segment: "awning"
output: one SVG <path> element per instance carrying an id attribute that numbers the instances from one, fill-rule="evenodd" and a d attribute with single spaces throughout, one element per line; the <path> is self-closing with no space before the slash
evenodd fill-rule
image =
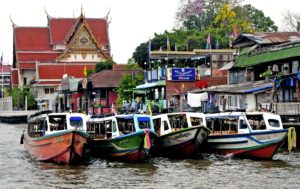
<path id="1" fill-rule="evenodd" d="M 150 88 L 158 86 L 165 86 L 166 85 L 166 81 L 164 80 L 162 81 L 154 82 L 150 83 L 146 83 L 135 87 L 137 88 L 135 89 L 143 89 Z"/>
<path id="2" fill-rule="evenodd" d="M 232 68 L 233 66 L 233 61 L 230 62 L 226 64 L 221 68 L 218 70 L 228 70 Z"/>

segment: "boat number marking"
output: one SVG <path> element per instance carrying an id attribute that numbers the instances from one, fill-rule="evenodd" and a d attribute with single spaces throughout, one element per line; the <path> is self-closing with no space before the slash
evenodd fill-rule
<path id="1" fill-rule="evenodd" d="M 130 141 L 128 139 L 124 139 L 124 140 L 119 141 L 119 144 L 126 144 Z"/>
<path id="2" fill-rule="evenodd" d="M 269 135 L 265 135 L 267 136 L 256 136 L 256 139 L 259 140 L 268 140 L 273 138 Z"/>
<path id="3" fill-rule="evenodd" d="M 54 141 L 56 143 L 64 142 L 64 138 L 62 137 L 57 137 L 59 138 L 55 138 Z"/>

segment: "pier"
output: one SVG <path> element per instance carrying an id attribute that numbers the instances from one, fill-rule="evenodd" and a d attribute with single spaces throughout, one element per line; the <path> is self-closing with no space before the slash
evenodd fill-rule
<path id="1" fill-rule="evenodd" d="M 28 111 L 6 111 L 0 112 L 0 122 L 3 123 L 16 124 L 27 123 L 27 117 L 37 112 L 37 110 L 32 110 Z"/>

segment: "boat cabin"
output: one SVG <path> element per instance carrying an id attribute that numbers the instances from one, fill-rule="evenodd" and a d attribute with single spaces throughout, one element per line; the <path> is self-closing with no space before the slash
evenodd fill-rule
<path id="1" fill-rule="evenodd" d="M 283 129 L 283 128 L 280 116 L 272 113 L 266 112 L 227 112 L 223 113 L 219 113 L 207 114 L 205 115 L 206 119 L 206 124 L 209 129 L 211 129 L 211 135 L 216 135 L 237 134 L 242 133 L 261 132 L 269 130 L 274 130 Z"/>
<path id="2" fill-rule="evenodd" d="M 48 134 L 57 132 L 65 130 L 81 130 L 86 131 L 86 115 L 78 113 L 51 113 L 47 114 L 36 114 L 32 116 L 28 119 L 28 128 L 27 128 L 29 136 L 34 137 L 40 137 Z"/>
<path id="3" fill-rule="evenodd" d="M 203 113 L 180 112 L 179 112 L 177 113 L 171 113 L 161 114 L 153 116 L 153 119 L 155 131 L 159 136 L 162 135 L 167 134 L 171 132 L 195 126 L 204 125 L 204 123 L 205 117 Z"/>
<path id="4" fill-rule="evenodd" d="M 152 129 L 153 131 L 153 124 L 152 117 L 148 115 L 140 115 L 136 114 L 138 115 L 114 115 L 116 116 L 111 115 L 107 117 L 100 115 L 92 116 L 87 122 L 87 132 L 91 137 L 93 139 L 108 139 L 115 138 L 120 136 L 129 134 L 141 131 L 144 131 L 144 129 Z"/>

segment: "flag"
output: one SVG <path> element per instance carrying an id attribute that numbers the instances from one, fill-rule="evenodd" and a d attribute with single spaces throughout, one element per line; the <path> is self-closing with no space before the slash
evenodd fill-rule
<path id="1" fill-rule="evenodd" d="M 85 78 L 87 75 L 87 69 L 85 65 L 83 72 Z"/>
<path id="2" fill-rule="evenodd" d="M 219 49 L 219 44 L 218 40 L 217 40 L 215 48 L 218 49 Z"/>
<path id="3" fill-rule="evenodd" d="M 114 103 L 112 103 L 111 108 L 111 112 L 115 115 L 117 115 L 117 113 L 114 107 Z"/>
<path id="4" fill-rule="evenodd" d="M 2 73 L 3 71 L 3 51 L 2 53 L 0 61 L 1 71 Z"/>
<path id="5" fill-rule="evenodd" d="M 151 129 L 147 128 L 145 129 L 144 130 L 145 135 L 144 140 L 144 148 L 148 150 L 149 150 L 151 146 L 150 134 L 150 130 Z"/>
<path id="6" fill-rule="evenodd" d="M 211 41 L 210 34 L 208 34 L 206 46 L 206 49 L 211 49 Z"/>
<path id="7" fill-rule="evenodd" d="M 167 38 L 167 51 L 170 51 L 170 43 L 168 35 Z"/>
<path id="8" fill-rule="evenodd" d="M 152 116 L 152 108 L 150 103 L 149 101 L 147 105 L 149 114 L 150 115 Z"/>
<path id="9" fill-rule="evenodd" d="M 238 36 L 238 31 L 236 26 L 235 25 L 233 31 L 234 35 L 234 39 L 236 39 Z"/>
<path id="10" fill-rule="evenodd" d="M 230 38 L 229 44 L 229 48 L 233 47 L 232 46 L 232 40 L 234 37 L 234 33 L 233 32 L 231 33 L 229 38 Z"/>
<path id="11" fill-rule="evenodd" d="M 151 41 L 149 37 L 148 48 L 148 52 L 150 55 L 151 49 Z"/>

